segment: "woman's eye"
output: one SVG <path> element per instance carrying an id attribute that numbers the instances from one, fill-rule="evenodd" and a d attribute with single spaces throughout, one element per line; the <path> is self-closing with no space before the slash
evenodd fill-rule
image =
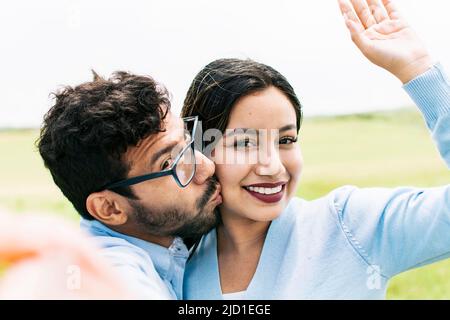
<path id="1" fill-rule="evenodd" d="M 279 144 L 292 144 L 297 142 L 298 138 L 296 137 L 284 137 L 280 139 Z"/>
<path id="2" fill-rule="evenodd" d="M 245 148 L 255 146 L 256 144 L 248 138 L 246 138 L 244 139 L 236 140 L 234 143 L 234 147 L 237 148 Z"/>

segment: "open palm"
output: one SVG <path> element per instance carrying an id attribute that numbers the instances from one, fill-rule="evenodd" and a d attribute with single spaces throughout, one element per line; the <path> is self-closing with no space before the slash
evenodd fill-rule
<path id="1" fill-rule="evenodd" d="M 405 83 L 421 73 L 431 66 L 431 59 L 425 47 L 414 31 L 401 16 L 398 10 L 395 6 L 392 0 L 338 0 L 341 11 L 346 21 L 346 25 L 350 31 L 353 41 L 361 51 L 370 61 L 392 73 Z"/>

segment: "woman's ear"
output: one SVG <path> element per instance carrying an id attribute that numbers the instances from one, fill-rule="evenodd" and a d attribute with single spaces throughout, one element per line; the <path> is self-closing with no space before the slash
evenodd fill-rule
<path id="1" fill-rule="evenodd" d="M 127 201 L 121 196 L 114 192 L 107 190 L 99 192 L 91 193 L 86 200 L 86 207 L 89 213 L 97 220 L 107 225 L 116 226 L 124 225 L 128 219 L 127 209 L 129 205 Z"/>

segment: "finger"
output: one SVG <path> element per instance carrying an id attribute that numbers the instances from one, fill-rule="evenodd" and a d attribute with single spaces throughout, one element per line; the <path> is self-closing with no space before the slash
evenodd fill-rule
<path id="1" fill-rule="evenodd" d="M 353 10 L 352 6 L 349 4 L 347 0 L 338 0 L 339 5 L 342 15 L 344 16 L 345 22 L 347 26 L 351 33 L 354 32 L 359 33 L 364 31 L 365 29 L 364 25 L 361 22 Z"/>
<path id="2" fill-rule="evenodd" d="M 390 18 L 391 19 L 400 19 L 401 17 L 400 13 L 392 0 L 382 0 L 382 2 L 386 11 Z"/>
<path id="3" fill-rule="evenodd" d="M 346 22 L 347 27 L 350 31 L 352 41 L 353 41 L 360 50 L 364 52 L 366 47 L 368 46 L 366 37 L 360 30 L 357 24 L 353 21 L 348 19 Z"/>
<path id="4" fill-rule="evenodd" d="M 357 15 L 358 15 L 359 19 L 366 29 L 371 27 L 372 26 L 377 23 L 370 10 L 365 0 L 350 0 Z"/>
<path id="5" fill-rule="evenodd" d="M 389 19 L 389 17 L 384 7 L 381 3 L 380 0 L 367 0 L 367 3 L 371 12 L 377 23 L 380 23 L 388 19 Z"/>
<path id="6" fill-rule="evenodd" d="M 350 32 L 352 40 L 357 46 L 359 48 L 364 48 L 365 44 L 365 39 L 363 34 L 366 30 L 364 26 L 361 22 L 356 14 L 353 10 L 353 8 L 347 0 L 338 0 L 340 8 L 345 20 L 346 25 Z"/>

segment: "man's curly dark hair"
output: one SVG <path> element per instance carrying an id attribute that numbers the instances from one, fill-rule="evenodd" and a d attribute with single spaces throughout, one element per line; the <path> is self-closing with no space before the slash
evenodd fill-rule
<path id="1" fill-rule="evenodd" d="M 108 183 L 126 178 L 130 168 L 123 156 L 129 147 L 138 145 L 139 142 L 151 135 L 164 131 L 163 122 L 170 108 L 169 94 L 165 88 L 150 77 L 134 75 L 126 72 L 116 72 L 107 80 L 100 77 L 94 72 L 94 80 L 74 87 L 66 87 L 54 94 L 55 102 L 44 118 L 44 122 L 37 143 L 39 151 L 56 184 L 71 202 L 82 217 L 92 220 L 93 218 L 86 209 L 86 200 L 89 195 Z M 136 198 L 129 187 L 117 190 L 118 193 L 131 198 Z"/>

